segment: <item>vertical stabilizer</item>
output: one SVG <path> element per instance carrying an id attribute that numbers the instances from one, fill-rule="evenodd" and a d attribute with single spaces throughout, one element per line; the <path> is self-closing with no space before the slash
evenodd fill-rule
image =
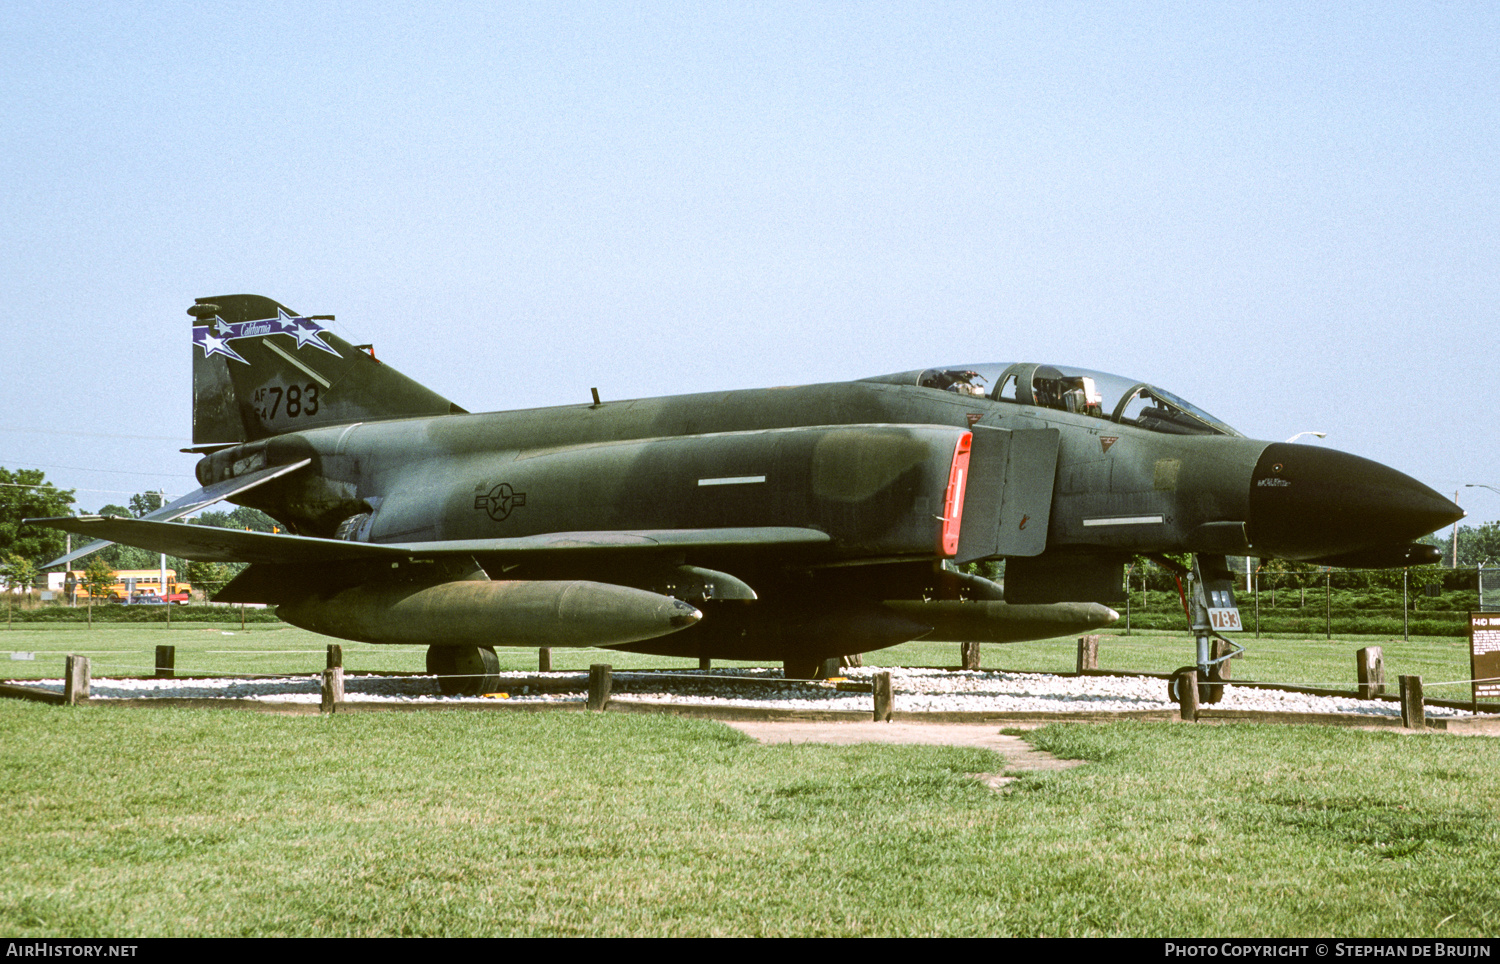
<path id="1" fill-rule="evenodd" d="M 392 418 L 457 414 L 464 410 L 338 337 L 318 323 L 326 318 L 300 316 L 271 299 L 254 295 L 229 295 L 197 299 L 188 312 L 193 318 L 194 445 L 232 444 L 325 425 Z"/>

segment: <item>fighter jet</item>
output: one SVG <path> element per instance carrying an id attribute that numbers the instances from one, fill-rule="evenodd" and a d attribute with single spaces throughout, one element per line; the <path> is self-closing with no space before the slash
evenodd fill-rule
<path id="1" fill-rule="evenodd" d="M 1146 382 L 1058 364 L 970 364 L 914 370 L 848 382 L 619 401 L 598 398 L 553 408 L 471 414 L 334 334 L 321 322 L 258 295 L 203 297 L 192 306 L 193 436 L 200 489 L 139 520 L 85 516 L 31 522 L 194 560 L 250 563 L 215 599 L 274 604 L 283 620 L 322 634 L 371 643 L 428 645 L 428 666 L 452 693 L 493 689 L 497 646 L 594 646 L 665 655 L 783 662 L 788 677 L 816 676 L 829 660 L 917 639 L 1006 642 L 1063 636 L 1113 623 L 1127 560 L 1193 553 L 1193 620 L 1199 668 L 1210 674 L 1209 636 L 1238 627 L 1225 555 L 1276 557 L 1339 566 L 1397 567 L 1432 561 L 1438 551 L 1414 540 L 1460 518 L 1463 510 L 1430 488 L 1385 465 L 1321 447 L 1250 439 L 1193 404 Z M 172 521 L 224 499 L 262 510 L 281 523 L 282 535 L 225 530 Z M 1005 559 L 1003 584 L 961 570 L 966 562 Z M 108 543 L 100 541 L 52 562 L 61 565 Z"/>

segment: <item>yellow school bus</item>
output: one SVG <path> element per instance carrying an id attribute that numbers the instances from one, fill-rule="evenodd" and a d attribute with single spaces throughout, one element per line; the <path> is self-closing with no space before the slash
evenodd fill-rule
<path id="1" fill-rule="evenodd" d="M 97 600 L 109 602 L 162 603 L 186 603 L 189 599 L 192 588 L 189 583 L 177 581 L 175 570 L 169 569 L 165 570 L 166 586 L 162 586 L 160 569 L 145 570 L 120 570 L 115 573 L 116 582 L 105 589 L 101 595 L 93 597 Z M 85 585 L 85 573 L 81 570 L 71 570 L 65 582 L 65 586 L 71 587 L 79 601 L 87 601 L 91 597 Z"/>

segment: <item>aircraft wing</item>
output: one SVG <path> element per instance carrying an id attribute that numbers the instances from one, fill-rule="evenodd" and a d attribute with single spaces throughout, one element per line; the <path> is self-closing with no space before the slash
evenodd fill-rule
<path id="1" fill-rule="evenodd" d="M 415 557 L 470 556 L 500 553 L 617 553 L 687 547 L 745 548 L 798 545 L 810 546 L 828 543 L 831 537 L 820 530 L 790 527 L 564 532 L 511 538 L 380 544 L 257 532 L 141 519 L 89 516 L 26 519 L 30 523 L 111 541 L 198 561 L 279 564 L 315 564 L 342 561 L 395 561 Z"/>
<path id="2" fill-rule="evenodd" d="M 168 522 L 182 517 L 302 468 L 312 461 L 308 458 L 291 464 L 273 467 L 250 473 L 195 490 L 149 513 L 137 520 L 115 520 Z M 40 567 L 45 570 L 54 566 L 68 564 L 123 539 L 110 537 L 97 539 Z M 78 533 L 82 530 L 68 528 L 57 524 L 62 519 L 29 519 L 24 521 Z M 96 531 L 84 534 L 103 535 L 102 531 Z"/>

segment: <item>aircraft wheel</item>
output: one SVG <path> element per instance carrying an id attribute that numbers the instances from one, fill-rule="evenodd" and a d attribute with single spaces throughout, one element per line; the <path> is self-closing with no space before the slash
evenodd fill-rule
<path id="1" fill-rule="evenodd" d="M 1186 674 L 1197 672 L 1197 667 L 1193 666 L 1181 667 L 1171 675 L 1168 681 L 1169 699 L 1175 703 L 1182 703 L 1182 688 L 1185 682 Z M 1201 702 L 1202 686 L 1199 687 L 1200 702 Z"/>
<path id="2" fill-rule="evenodd" d="M 1174 703 L 1180 703 L 1181 670 L 1175 672 L 1167 679 L 1168 699 Z M 431 657 L 429 652 L 429 672 L 431 669 Z"/>
<path id="3" fill-rule="evenodd" d="M 831 660 L 783 660 L 783 674 L 785 679 L 813 680 L 824 679 L 837 673 L 838 665 L 838 658 Z M 834 665 L 831 672 L 829 667 L 830 661 Z"/>
<path id="4" fill-rule="evenodd" d="M 1180 703 L 1183 682 L 1187 673 L 1197 673 L 1197 666 L 1187 666 L 1175 671 L 1168 681 L 1169 697 L 1172 702 Z M 1199 705 L 1219 702 L 1222 698 L 1224 688 L 1222 684 L 1204 681 L 1198 683 L 1198 701 Z M 1216 665 L 1210 669 L 1209 680 L 1215 680 L 1219 678 Z"/>
<path id="5" fill-rule="evenodd" d="M 797 660 L 783 660 L 783 677 L 789 680 L 796 679 L 805 680 L 816 679 L 819 665 L 816 661 Z"/>
<path id="6" fill-rule="evenodd" d="M 492 648 L 467 646 L 430 646 L 426 658 L 427 671 L 439 677 L 438 683 L 443 695 L 476 695 L 495 691 L 499 687 L 498 670 L 498 658 Z"/>

